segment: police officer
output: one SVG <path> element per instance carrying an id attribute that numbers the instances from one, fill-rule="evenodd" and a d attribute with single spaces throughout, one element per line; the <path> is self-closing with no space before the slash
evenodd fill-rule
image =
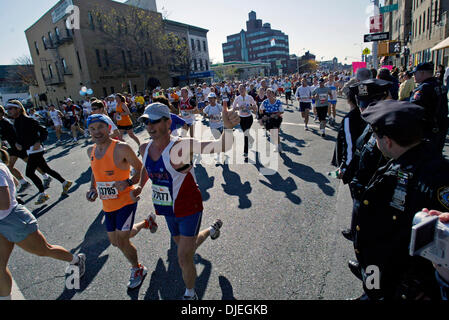
<path id="1" fill-rule="evenodd" d="M 351 111 L 344 117 L 343 121 L 338 133 L 334 157 L 332 164 L 339 167 L 338 176 L 342 179 L 344 184 L 349 184 L 359 171 L 361 154 L 364 153 L 364 147 L 370 137 L 371 133 L 367 124 L 361 117 L 361 111 L 365 110 L 369 105 L 389 97 L 388 88 L 390 84 L 389 82 L 377 79 L 371 79 L 362 81 L 349 87 L 348 98 L 348 102 L 351 107 Z M 377 168 L 377 167 L 372 169 L 372 175 Z M 365 162 L 362 162 L 362 166 L 365 167 Z"/>
<path id="2" fill-rule="evenodd" d="M 372 128 L 379 150 L 391 161 L 377 171 L 363 191 L 360 199 L 354 202 L 354 220 L 356 225 L 354 237 L 354 245 L 355 253 L 360 265 L 365 294 L 361 298 L 378 299 L 404 299 L 437 298 L 439 294 L 431 262 L 421 257 L 411 257 L 408 253 L 413 217 L 424 208 L 433 208 L 444 211 L 449 210 L 449 162 L 427 142 L 423 142 L 423 124 L 424 108 L 410 103 L 386 100 L 371 106 L 362 113 L 362 117 Z"/>
<path id="3" fill-rule="evenodd" d="M 351 195 L 354 200 L 359 199 L 362 190 L 368 183 L 378 168 L 386 163 L 387 161 L 377 147 L 375 138 L 373 137 L 371 127 L 362 119 L 365 126 L 363 132 L 357 139 L 355 143 L 355 149 L 352 160 L 343 173 L 341 177 L 344 184 L 349 184 Z M 350 87 L 350 96 L 354 96 L 356 102 L 362 112 L 371 105 L 386 99 L 391 99 L 390 90 L 390 83 L 386 81 L 378 79 L 370 79 Z M 354 222 L 354 218 L 351 221 L 351 228 L 342 231 L 342 235 L 347 239 L 352 241 L 355 227 Z M 348 263 L 352 271 L 359 274 L 357 261 L 350 260 Z"/>
<path id="4" fill-rule="evenodd" d="M 415 82 L 420 85 L 414 90 L 411 98 L 411 102 L 421 106 L 425 109 L 425 117 L 424 138 L 428 139 L 440 153 L 443 150 L 448 129 L 448 109 L 447 90 L 433 75 L 434 67 L 432 63 L 421 63 L 413 71 Z"/>

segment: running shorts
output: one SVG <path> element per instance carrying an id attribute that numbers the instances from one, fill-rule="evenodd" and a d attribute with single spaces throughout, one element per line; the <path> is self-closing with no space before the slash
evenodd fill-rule
<path id="1" fill-rule="evenodd" d="M 336 105 L 337 104 L 337 100 L 329 100 L 329 103 L 333 105 Z"/>
<path id="2" fill-rule="evenodd" d="M 38 224 L 36 219 L 28 209 L 25 206 L 18 204 L 12 211 L 8 216 L 0 221 L 0 234 L 4 236 L 7 240 L 14 243 L 18 243 L 24 240 L 31 234 L 38 230 Z"/>
<path id="3" fill-rule="evenodd" d="M 7 151 L 10 156 L 13 156 L 22 159 L 26 159 L 28 156 L 27 152 L 25 150 L 19 151 L 17 148 L 13 147 L 11 149 L 10 147 Z"/>
<path id="4" fill-rule="evenodd" d="M 276 118 L 269 118 L 266 120 L 262 120 L 264 127 L 265 125 L 266 130 L 277 129 L 279 129 L 283 120 L 282 117 L 278 117 Z"/>
<path id="5" fill-rule="evenodd" d="M 105 217 L 105 224 L 107 232 L 124 231 L 128 231 L 132 230 L 134 223 L 135 215 L 137 208 L 137 203 L 133 203 L 135 204 L 128 205 L 116 211 L 110 212 L 103 212 Z"/>
<path id="6" fill-rule="evenodd" d="M 327 117 L 329 107 L 328 106 L 325 106 L 321 107 L 316 107 L 318 117 L 319 121 L 325 121 Z"/>
<path id="7" fill-rule="evenodd" d="M 166 221 L 172 237 L 182 236 L 187 237 L 194 237 L 199 234 L 202 217 L 202 212 L 201 212 L 185 217 L 180 217 L 180 218 L 169 216 L 165 216 Z"/>
<path id="8" fill-rule="evenodd" d="M 133 126 L 117 126 L 119 130 L 126 130 L 124 131 L 132 130 L 133 128 Z"/>
<path id="9" fill-rule="evenodd" d="M 309 102 L 300 102 L 300 107 L 299 105 L 300 111 L 301 112 L 305 112 L 307 108 L 308 109 L 310 110 L 311 108 L 311 103 Z"/>

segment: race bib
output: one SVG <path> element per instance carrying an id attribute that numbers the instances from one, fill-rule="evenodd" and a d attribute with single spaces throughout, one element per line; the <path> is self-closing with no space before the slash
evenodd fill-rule
<path id="1" fill-rule="evenodd" d="M 97 182 L 97 186 L 99 198 L 102 200 L 108 200 L 117 199 L 119 193 L 117 188 L 113 187 L 114 182 Z"/>
<path id="2" fill-rule="evenodd" d="M 243 105 L 241 111 L 243 115 L 247 115 L 250 114 L 251 111 L 250 106 L 249 104 L 245 104 L 244 107 Z"/>
<path id="3" fill-rule="evenodd" d="M 68 112 L 68 116 L 72 117 L 74 115 L 73 112 L 69 111 L 71 112 Z"/>
<path id="4" fill-rule="evenodd" d="M 156 185 L 152 185 L 153 194 L 152 196 L 153 202 L 155 205 L 164 206 L 173 206 L 173 201 L 170 194 L 169 188 L 167 187 Z"/>
<path id="5" fill-rule="evenodd" d="M 319 100 L 321 104 L 325 104 L 328 100 L 328 95 L 326 94 L 320 94 L 319 96 Z"/>
<path id="6" fill-rule="evenodd" d="M 220 115 L 211 115 L 210 117 L 210 121 L 214 123 L 218 123 L 222 121 L 222 116 Z"/>

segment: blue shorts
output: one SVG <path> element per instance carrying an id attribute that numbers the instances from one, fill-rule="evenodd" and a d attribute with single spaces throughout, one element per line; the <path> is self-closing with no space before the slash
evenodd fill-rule
<path id="1" fill-rule="evenodd" d="M 137 203 L 133 203 L 135 204 L 128 205 L 116 211 L 112 212 L 103 212 L 105 217 L 105 224 L 107 232 L 124 231 L 128 231 L 132 230 L 134 223 L 135 215 L 137 208 Z"/>
<path id="2" fill-rule="evenodd" d="M 182 236 L 187 237 L 194 237 L 199 234 L 202 217 L 202 212 L 201 212 L 185 217 L 180 218 L 169 216 L 165 216 L 166 221 L 172 237 Z"/>
<path id="3" fill-rule="evenodd" d="M 7 240 L 14 243 L 18 243 L 24 240 L 31 234 L 38 230 L 38 224 L 36 218 L 32 214 L 26 207 L 19 204 L 14 208 L 8 216 L 0 221 L 0 234 L 4 236 Z"/>
<path id="4" fill-rule="evenodd" d="M 329 103 L 333 105 L 336 105 L 337 104 L 337 100 L 329 100 Z"/>

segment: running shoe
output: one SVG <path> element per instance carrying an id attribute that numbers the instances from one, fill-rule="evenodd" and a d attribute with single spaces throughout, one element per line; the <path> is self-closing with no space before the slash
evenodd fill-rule
<path id="1" fill-rule="evenodd" d="M 158 224 L 156 222 L 156 215 L 153 213 L 152 213 L 147 217 L 149 218 L 145 219 L 145 224 L 144 228 L 150 230 L 151 233 L 155 233 L 156 232 L 158 228 Z"/>
<path id="2" fill-rule="evenodd" d="M 79 259 L 79 262 L 76 264 L 74 265 L 78 266 L 79 270 L 79 276 L 80 278 L 84 276 L 85 272 L 86 259 L 86 255 L 82 253 L 81 253 L 77 255 Z"/>
<path id="3" fill-rule="evenodd" d="M 223 224 L 221 220 L 219 219 L 217 219 L 211 227 L 215 230 L 215 232 L 213 236 L 211 234 L 211 239 L 214 240 L 218 239 L 220 235 L 220 230 Z"/>
<path id="4" fill-rule="evenodd" d="M 148 269 L 140 264 L 138 268 L 131 268 L 131 274 L 128 286 L 129 289 L 134 289 L 140 286 L 142 283 L 146 275 L 147 275 Z"/>
<path id="5" fill-rule="evenodd" d="M 186 295 L 182 297 L 182 300 L 187 301 L 199 300 L 197 295 L 196 292 L 194 296 L 186 296 Z"/>
<path id="6" fill-rule="evenodd" d="M 39 205 L 44 203 L 48 200 L 49 200 L 50 197 L 46 194 L 41 194 L 38 199 L 35 203 L 35 205 Z"/>
<path id="7" fill-rule="evenodd" d="M 62 195 L 67 195 L 68 191 L 69 190 L 73 183 L 74 182 L 69 181 L 65 181 L 63 184 L 63 190 Z"/>
<path id="8" fill-rule="evenodd" d="M 21 184 L 21 186 L 19 190 L 16 192 L 20 193 L 24 192 L 27 189 L 32 185 L 28 182 L 25 183 Z"/>
<path id="9" fill-rule="evenodd" d="M 51 176 L 50 178 L 49 176 L 48 179 L 44 179 L 43 182 L 44 188 L 47 189 L 50 187 L 50 183 L 52 180 Z"/>

